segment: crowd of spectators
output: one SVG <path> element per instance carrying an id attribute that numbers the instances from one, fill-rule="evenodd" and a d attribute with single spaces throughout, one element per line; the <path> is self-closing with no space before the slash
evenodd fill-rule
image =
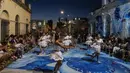
<path id="1" fill-rule="evenodd" d="M 17 59 L 22 57 L 24 53 L 28 52 L 33 46 L 34 44 L 33 40 L 34 42 L 34 39 L 31 34 L 21 35 L 17 36 L 19 35 L 15 35 L 11 34 L 10 36 L 6 36 L 4 40 L 0 43 L 0 65 L 1 69 L 0 67 L 1 70 L 5 65 L 6 63 L 7 65 L 7 62 L 16 60 Z"/>

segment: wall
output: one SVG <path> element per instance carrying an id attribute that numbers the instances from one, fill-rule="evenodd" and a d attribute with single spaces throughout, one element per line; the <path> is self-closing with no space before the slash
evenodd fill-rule
<path id="1" fill-rule="evenodd" d="M 124 0 L 123 3 L 121 2 L 110 3 L 112 4 L 111 6 L 113 7 L 109 7 L 111 9 L 108 9 L 108 6 L 107 5 L 105 9 L 100 8 L 100 11 L 97 13 L 96 11 L 95 15 L 93 15 L 95 19 L 89 21 L 93 21 L 90 23 L 96 23 L 96 25 L 93 29 L 95 28 L 97 33 L 99 33 L 103 36 L 107 36 L 111 34 L 113 34 L 122 38 L 125 38 L 130 37 L 130 2 L 125 2 L 128 0 Z M 97 19 L 97 17 L 102 17 L 99 19 Z"/>
<path id="2" fill-rule="evenodd" d="M 4 0 L 4 3 L 3 1 L 2 6 L 0 12 L 0 18 L 2 18 L 1 14 L 2 15 L 3 10 L 6 10 L 7 11 L 9 16 L 9 20 L 11 20 L 9 26 L 9 34 L 15 34 L 15 22 L 14 22 L 17 14 L 18 16 L 19 14 L 20 21 L 19 19 L 20 25 L 20 34 L 25 34 L 26 32 L 26 27 L 25 29 L 26 25 L 24 24 L 29 24 L 29 26 L 28 30 L 30 30 L 30 25 L 31 13 L 28 12 L 21 7 L 11 0 Z M 23 2 L 25 1 L 23 0 L 22 0 Z M 1 29 L 0 31 L 1 33 Z"/>
<path id="3" fill-rule="evenodd" d="M 130 33 L 130 16 L 128 14 L 130 11 L 130 3 L 127 3 L 125 4 L 112 9 L 108 10 L 108 14 L 111 16 L 112 22 L 112 29 L 111 27 L 112 33 L 117 34 L 118 34 L 122 37 L 129 37 Z"/>

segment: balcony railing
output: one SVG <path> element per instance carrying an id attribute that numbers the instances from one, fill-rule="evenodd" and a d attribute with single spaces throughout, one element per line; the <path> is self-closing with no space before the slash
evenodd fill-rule
<path id="1" fill-rule="evenodd" d="M 21 7 L 27 11 L 31 13 L 31 10 L 28 5 L 24 4 L 21 0 L 11 0 L 13 1 L 19 5 Z"/>

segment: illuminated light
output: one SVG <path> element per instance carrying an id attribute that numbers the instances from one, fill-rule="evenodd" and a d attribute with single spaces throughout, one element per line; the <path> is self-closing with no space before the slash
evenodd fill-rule
<path id="1" fill-rule="evenodd" d="M 62 9 L 61 14 L 64 14 L 64 11 Z"/>
<path id="2" fill-rule="evenodd" d="M 80 18 L 77 19 L 80 20 Z"/>
<path id="3" fill-rule="evenodd" d="M 38 25 L 41 26 L 43 24 L 40 22 L 38 22 Z"/>
<path id="4" fill-rule="evenodd" d="M 43 22 L 43 25 L 46 25 L 45 19 Z"/>
<path id="5" fill-rule="evenodd" d="M 66 26 L 65 24 L 64 27 Z"/>
<path id="6" fill-rule="evenodd" d="M 72 23 L 72 21 L 69 21 L 69 23 Z"/>
<path id="7" fill-rule="evenodd" d="M 77 20 L 77 18 L 74 19 Z"/>

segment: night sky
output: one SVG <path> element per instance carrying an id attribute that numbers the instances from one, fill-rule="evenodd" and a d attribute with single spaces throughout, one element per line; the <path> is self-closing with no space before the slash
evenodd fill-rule
<path id="1" fill-rule="evenodd" d="M 89 14 L 87 13 L 94 11 L 96 9 L 101 7 L 101 0 L 25 0 L 32 4 L 32 19 L 41 19 L 50 20 L 48 19 L 57 20 L 59 16 L 60 17 L 67 17 L 67 15 L 70 15 L 69 18 L 78 17 L 85 17 Z M 60 12 L 62 10 L 64 10 L 65 13 L 63 14 L 65 15 L 61 15 Z"/>

